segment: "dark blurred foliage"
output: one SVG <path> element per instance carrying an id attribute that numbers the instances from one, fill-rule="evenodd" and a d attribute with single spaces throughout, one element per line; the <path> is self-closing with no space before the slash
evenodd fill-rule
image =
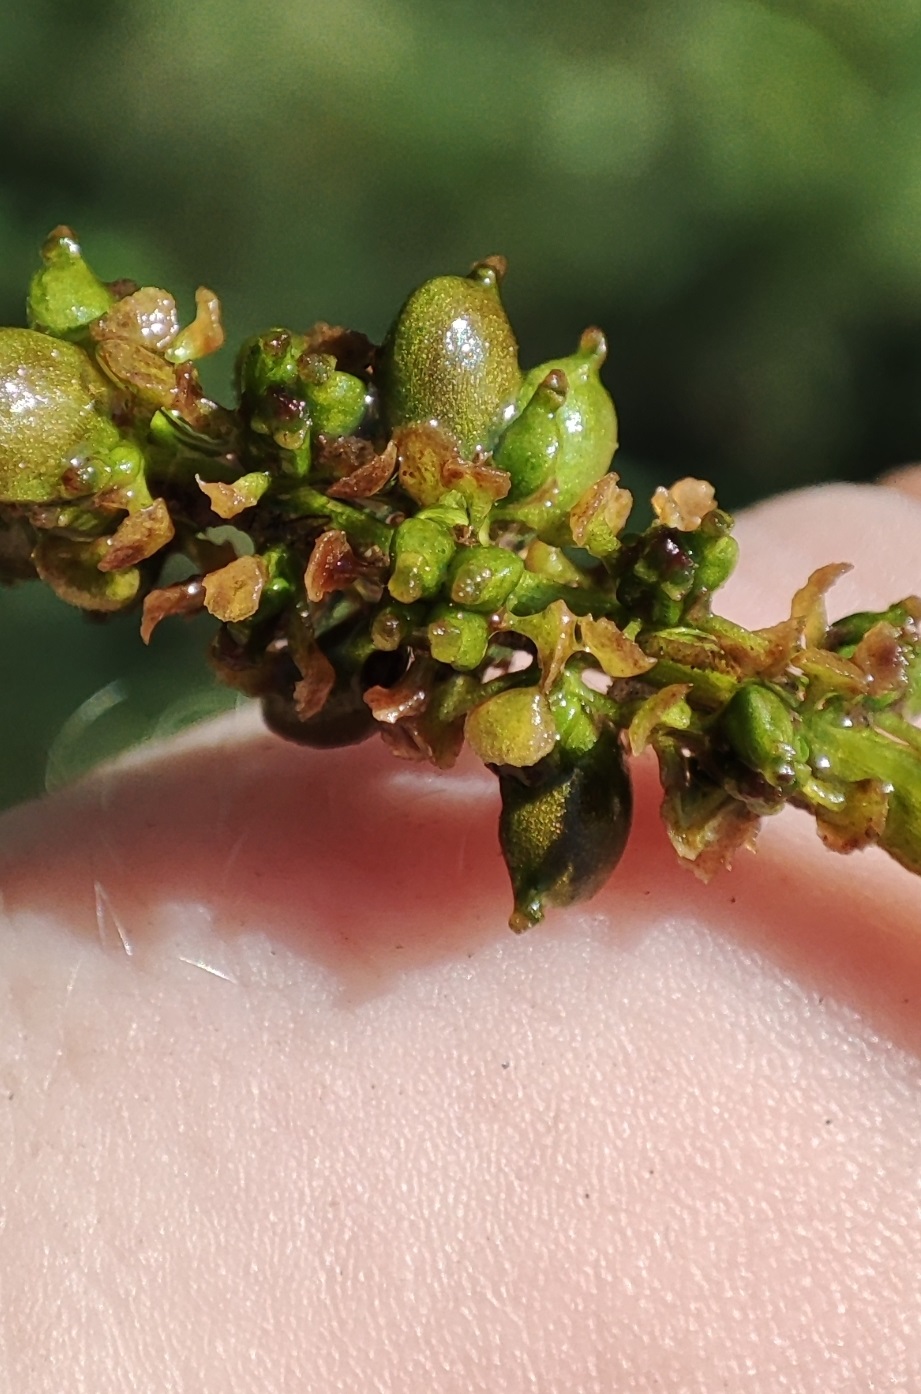
<path id="1" fill-rule="evenodd" d="M 630 0 L 580 6 L 511 0 L 470 8 L 438 0 L 337 0 L 330 5 L 114 0 L 35 0 L 0 13 L 0 323 L 21 323 L 24 291 L 43 233 L 60 220 L 75 226 L 96 269 L 176 289 L 187 307 L 199 281 L 222 295 L 230 343 L 273 322 L 303 327 L 321 316 L 380 335 L 406 291 L 421 279 L 499 250 L 511 259 L 505 297 L 527 364 L 569 349 L 586 323 L 601 323 L 612 341 L 607 378 L 620 412 L 625 482 L 638 491 L 688 472 L 710 477 L 729 508 L 782 488 L 832 477 L 860 478 L 917 454 L 921 445 L 921 12 L 917 0 Z M 131 620 L 92 630 L 56 602 L 0 595 L 0 634 L 6 671 L 0 719 L 24 751 L 0 773 L 0 802 L 36 787 L 48 741 L 69 711 L 117 675 L 169 670 L 175 690 L 188 681 L 200 636 L 189 634 L 142 655 Z M 226 394 L 229 354 L 208 384 Z"/>

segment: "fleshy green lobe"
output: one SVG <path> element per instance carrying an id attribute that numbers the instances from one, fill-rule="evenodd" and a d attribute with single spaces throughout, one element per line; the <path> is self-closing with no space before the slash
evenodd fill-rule
<path id="1" fill-rule="evenodd" d="M 107 384 L 82 349 L 33 330 L 11 328 L 0 330 L 0 503 L 48 502 L 62 497 L 62 477 L 68 466 L 84 459 L 110 442 L 116 432 L 103 412 L 108 396 Z"/>

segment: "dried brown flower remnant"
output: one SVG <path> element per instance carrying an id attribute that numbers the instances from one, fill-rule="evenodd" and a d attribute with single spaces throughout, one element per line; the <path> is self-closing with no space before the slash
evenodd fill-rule
<path id="1" fill-rule="evenodd" d="M 400 486 L 419 507 L 431 506 L 439 502 L 446 488 L 442 470 L 447 466 L 460 466 L 462 462 L 458 447 L 444 431 L 428 422 L 402 426 L 394 434 L 398 457 Z"/>
<path id="2" fill-rule="evenodd" d="M 126 340 L 159 354 L 163 353 L 173 341 L 179 330 L 179 324 L 175 301 L 171 294 L 154 287 L 143 287 L 116 300 L 111 309 L 91 326 L 92 337 L 100 343 L 112 339 Z"/>
<path id="3" fill-rule="evenodd" d="M 569 518 L 573 539 L 580 547 L 591 543 L 600 543 L 596 555 L 604 555 L 617 547 L 619 535 L 626 525 L 633 507 L 633 498 L 630 492 L 619 485 L 619 475 L 611 472 L 589 487 L 570 512 Z"/>
<path id="4" fill-rule="evenodd" d="M 370 498 L 385 487 L 390 480 L 397 465 L 397 450 L 395 442 L 391 440 L 382 453 L 371 453 L 369 457 L 358 463 L 351 471 L 335 481 L 327 490 L 328 497 L 346 500 Z"/>
<path id="5" fill-rule="evenodd" d="M 231 520 L 247 509 L 254 507 L 269 486 L 270 478 L 267 472 L 255 472 L 241 476 L 232 483 L 217 481 L 206 481 L 196 474 L 196 482 L 203 493 L 208 497 L 212 511 L 219 517 L 225 520 Z"/>
<path id="6" fill-rule="evenodd" d="M 334 592 L 346 590 L 360 579 L 373 575 L 376 569 L 374 562 L 364 559 L 354 551 L 345 532 L 337 529 L 331 529 L 321 534 L 315 543 L 304 576 L 305 593 L 310 601 L 318 603 Z"/>
<path id="7" fill-rule="evenodd" d="M 241 556 L 226 566 L 210 573 L 203 578 L 205 606 L 210 613 L 225 623 L 237 623 L 248 619 L 256 613 L 268 577 L 265 564 L 259 556 Z"/>
<path id="8" fill-rule="evenodd" d="M 689 477 L 680 480 L 667 489 L 660 486 L 655 492 L 652 499 L 653 509 L 659 521 L 665 526 L 688 532 L 697 531 L 704 517 L 715 508 L 715 491 L 709 482 Z"/>
<path id="9" fill-rule="evenodd" d="M 98 564 L 99 570 L 105 572 L 118 570 L 135 565 L 152 556 L 172 540 L 175 534 L 175 529 L 164 499 L 156 499 L 152 504 L 133 513 L 129 513 L 112 535 L 106 539 L 107 547 Z"/>
<path id="10" fill-rule="evenodd" d="M 144 599 L 140 632 L 143 643 L 148 644 L 157 625 L 165 618 L 171 616 L 196 614 L 204 608 L 205 594 L 202 578 L 197 576 L 186 581 L 151 591 Z"/>
<path id="11" fill-rule="evenodd" d="M 825 595 L 838 580 L 853 568 L 847 563 L 832 563 L 823 566 L 812 572 L 804 585 L 795 592 L 791 605 L 791 618 L 799 623 L 805 646 L 819 646 L 824 643 L 828 626 Z"/>

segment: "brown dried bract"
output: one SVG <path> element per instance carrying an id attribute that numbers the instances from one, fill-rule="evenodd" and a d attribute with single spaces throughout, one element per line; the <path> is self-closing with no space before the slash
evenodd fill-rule
<path id="1" fill-rule="evenodd" d="M 596 620 L 590 616 L 584 616 L 578 621 L 582 647 L 596 659 L 605 673 L 613 679 L 624 679 L 640 675 L 654 666 L 655 660 L 647 656 L 636 642 L 632 640 L 609 618 L 603 617 Z"/>
<path id="2" fill-rule="evenodd" d="M 214 292 L 205 287 L 198 287 L 195 294 L 196 312 L 193 321 L 179 332 L 166 351 L 166 356 L 172 363 L 179 364 L 209 355 L 219 349 L 224 344 L 224 332 L 221 317 L 220 301 Z"/>
<path id="3" fill-rule="evenodd" d="M 225 623 L 238 623 L 250 618 L 257 610 L 269 575 L 264 562 L 258 555 L 239 557 L 228 565 L 211 572 L 204 577 L 205 606 L 210 613 Z"/>
<path id="4" fill-rule="evenodd" d="M 631 752 L 634 756 L 640 755 L 648 746 L 657 727 L 666 727 L 672 730 L 686 729 L 690 716 L 690 711 L 684 699 L 691 688 L 689 684 L 671 684 L 654 693 L 642 703 L 633 718 L 628 729 L 628 741 Z"/>
<path id="5" fill-rule="evenodd" d="M 459 491 L 469 504 L 473 521 L 477 522 L 484 517 L 492 505 L 507 495 L 511 486 L 511 476 L 507 471 L 487 464 L 480 459 L 469 462 L 450 460 L 443 464 L 441 474 L 445 488 Z"/>
<path id="6" fill-rule="evenodd" d="M 399 482 L 402 489 L 421 507 L 428 507 L 438 503 L 445 491 L 443 471 L 448 466 L 458 466 L 462 464 L 457 446 L 446 434 L 437 427 L 428 423 L 419 423 L 401 427 L 394 435 L 399 463 Z"/>
<path id="7" fill-rule="evenodd" d="M 264 493 L 269 483 L 269 475 L 260 471 L 242 476 L 232 483 L 216 482 L 209 482 L 196 475 L 196 482 L 201 490 L 208 498 L 212 511 L 219 517 L 225 520 L 231 520 L 247 509 L 254 507 Z"/>
<path id="8" fill-rule="evenodd" d="M 372 686 L 364 694 L 364 699 L 376 721 L 392 726 L 405 718 L 418 716 L 425 710 L 430 698 L 431 667 L 424 661 L 412 663 L 404 675 L 391 687 Z"/>
<path id="9" fill-rule="evenodd" d="M 171 294 L 159 288 L 146 286 L 126 295 L 115 302 L 107 313 L 93 323 L 90 332 L 97 341 L 123 339 L 160 354 L 171 344 L 180 329 L 175 301 Z"/>
<path id="10" fill-rule="evenodd" d="M 453 768 L 463 747 L 465 738 L 463 716 L 449 723 L 429 721 L 427 712 L 421 715 L 402 718 L 392 725 L 382 725 L 381 736 L 385 745 L 397 757 L 417 762 L 427 762 L 442 770 Z"/>
<path id="11" fill-rule="evenodd" d="M 700 880 L 707 882 L 718 872 L 730 868 L 735 853 L 741 849 L 753 850 L 760 825 L 760 817 L 740 801 L 729 797 L 723 799 L 702 819 L 691 824 L 685 824 L 675 816 L 676 809 L 668 796 L 663 804 L 663 813 L 669 838 L 680 859 L 689 867 Z"/>
<path id="12" fill-rule="evenodd" d="M 379 350 L 363 333 L 338 326 L 333 326 L 320 320 L 306 334 L 306 354 L 328 354 L 335 356 L 338 370 L 361 376 L 373 368 Z"/>
<path id="13" fill-rule="evenodd" d="M 367 575 L 369 571 L 369 564 L 353 550 L 344 531 L 332 529 L 321 534 L 316 540 L 304 574 L 305 591 L 309 600 L 317 604 L 334 591 L 345 590 L 357 580 Z"/>
<path id="14" fill-rule="evenodd" d="M 140 634 L 145 645 L 149 644 L 153 632 L 164 618 L 179 615 L 191 615 L 199 612 L 204 608 L 205 595 L 201 576 L 196 576 L 187 581 L 153 590 L 144 598 Z"/>
<path id="15" fill-rule="evenodd" d="M 824 600 L 825 595 L 838 579 L 852 569 L 851 565 L 843 563 L 825 565 L 812 572 L 804 585 L 795 592 L 791 605 L 791 618 L 798 622 L 806 647 L 822 646 L 825 642 L 828 628 L 827 614 Z"/>
<path id="16" fill-rule="evenodd" d="M 848 783 L 846 800 L 841 810 L 816 809 L 816 829 L 824 845 L 838 853 L 850 853 L 876 843 L 884 832 L 889 811 L 889 791 L 879 779 L 869 778 Z"/>
<path id="17" fill-rule="evenodd" d="M 631 492 L 619 486 L 619 475 L 612 471 L 590 486 L 572 508 L 569 515 L 570 527 L 574 541 L 581 546 L 588 542 L 590 535 L 603 532 L 605 539 L 611 547 L 628 521 L 633 505 L 633 498 Z"/>
<path id="18" fill-rule="evenodd" d="M 175 370 L 157 354 L 138 343 L 123 338 L 107 338 L 98 343 L 97 360 L 108 376 L 119 385 L 127 388 L 150 407 L 165 409 L 176 406 L 179 393 Z"/>
<path id="19" fill-rule="evenodd" d="M 100 571 L 111 572 L 133 566 L 155 554 L 175 536 L 175 529 L 164 499 L 156 499 L 148 506 L 128 515 L 113 534 L 106 539 L 107 549 L 97 566 Z"/>
<path id="20" fill-rule="evenodd" d="M 293 694 L 294 707 L 299 719 L 305 722 L 320 713 L 324 707 L 335 683 L 336 674 L 332 664 L 319 648 L 315 647 L 312 659 L 304 676 L 295 683 Z"/>
<path id="21" fill-rule="evenodd" d="M 853 656 L 854 663 L 866 674 L 868 685 L 874 695 L 899 691 L 905 686 L 908 672 L 908 661 L 900 639 L 900 632 L 896 627 L 884 620 L 872 627 L 859 642 Z"/>
<path id="22" fill-rule="evenodd" d="M 381 454 L 373 453 L 360 462 L 325 491 L 329 497 L 348 500 L 368 498 L 379 492 L 390 480 L 397 466 L 397 448 L 395 442 L 391 440 Z"/>

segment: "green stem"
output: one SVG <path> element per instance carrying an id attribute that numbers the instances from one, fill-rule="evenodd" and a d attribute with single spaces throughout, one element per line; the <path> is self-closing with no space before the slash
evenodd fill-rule
<path id="1" fill-rule="evenodd" d="M 316 489 L 308 485 L 300 485 L 284 495 L 276 497 L 273 502 L 278 509 L 289 516 L 326 518 L 360 546 L 376 546 L 389 556 L 394 529 L 367 513 L 341 501 L 329 498 Z"/>
<path id="2" fill-rule="evenodd" d="M 888 810 L 884 828 L 878 839 L 881 846 L 910 871 L 921 874 L 921 749 L 913 732 L 906 740 L 903 722 L 897 734 L 867 726 L 843 725 L 839 714 L 813 711 L 805 723 L 813 755 L 828 765 L 831 777 L 846 784 L 869 779 L 879 781 L 888 791 Z M 885 724 L 894 727 L 892 719 Z"/>

